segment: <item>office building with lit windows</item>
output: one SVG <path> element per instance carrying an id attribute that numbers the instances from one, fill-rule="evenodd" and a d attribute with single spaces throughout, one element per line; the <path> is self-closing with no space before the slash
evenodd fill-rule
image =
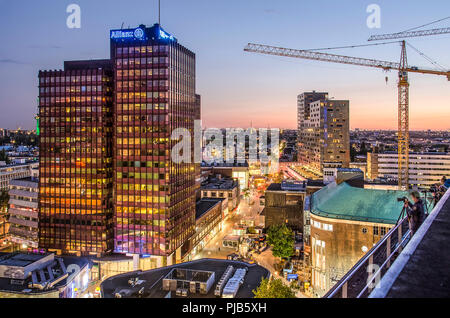
<path id="1" fill-rule="evenodd" d="M 327 93 L 309 92 L 311 93 L 304 93 L 298 96 L 298 127 L 299 131 L 298 136 L 298 160 L 312 171 L 322 174 L 325 167 L 348 168 L 350 163 L 349 115 L 349 101 L 329 99 Z"/>
<path id="2" fill-rule="evenodd" d="M 199 98 L 195 93 L 195 54 L 179 44 L 175 38 L 164 31 L 159 25 L 155 25 L 149 28 L 142 25 L 135 29 L 111 30 L 111 57 L 114 65 L 115 81 L 114 128 L 114 196 L 115 252 L 131 254 L 148 254 L 156 259 L 157 265 L 170 265 L 182 259 L 182 247 L 195 232 L 195 193 L 198 187 L 195 178 L 195 163 L 176 163 L 171 160 L 172 148 L 180 141 L 171 139 L 172 131 L 178 128 L 185 128 L 194 136 L 194 121 L 199 113 Z M 189 147 L 188 141 L 183 139 L 183 146 Z"/>
<path id="3" fill-rule="evenodd" d="M 182 259 L 182 247 L 195 232 L 195 194 L 200 185 L 196 180 L 200 163 L 171 161 L 172 148 L 181 141 L 184 149 L 190 148 L 193 157 L 194 144 L 187 139 L 171 140 L 172 130 L 185 127 L 194 137 L 194 120 L 200 118 L 200 96 L 195 94 L 195 54 L 184 47 L 156 23 L 153 27 L 140 26 L 135 29 L 112 30 L 110 34 L 111 58 L 107 60 L 66 62 L 64 71 L 43 71 L 39 73 L 40 87 L 40 197 L 39 202 L 40 216 L 39 248 L 66 254 L 95 254 L 118 253 L 151 256 L 156 267 L 172 264 Z"/>
<path id="4" fill-rule="evenodd" d="M 60 254 L 89 255 L 99 255 L 113 251 L 113 203 L 112 199 L 113 183 L 112 147 L 113 103 L 113 70 L 110 60 L 93 60 L 64 62 L 64 70 L 39 72 L 39 116 L 40 120 L 39 199 L 39 248 Z"/>

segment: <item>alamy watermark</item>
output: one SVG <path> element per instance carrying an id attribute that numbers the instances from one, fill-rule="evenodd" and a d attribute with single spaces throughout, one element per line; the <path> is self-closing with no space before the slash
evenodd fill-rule
<path id="1" fill-rule="evenodd" d="M 381 279 L 379 271 L 380 271 L 380 266 L 377 264 L 369 264 L 367 268 L 368 277 L 367 280 L 367 286 L 371 289 L 380 288 L 380 284 L 379 283 Z"/>
<path id="2" fill-rule="evenodd" d="M 371 29 L 377 28 L 377 29 L 381 28 L 381 9 L 379 5 L 377 4 L 371 4 L 367 7 L 366 12 L 370 14 L 367 18 L 366 23 L 368 28 Z"/>
<path id="3" fill-rule="evenodd" d="M 69 29 L 77 29 L 81 28 L 81 9 L 79 5 L 77 4 L 69 4 L 66 9 L 66 13 L 69 13 L 69 16 L 67 17 L 66 24 Z"/>
<path id="4" fill-rule="evenodd" d="M 251 128 L 246 129 L 240 128 L 229 128 L 225 129 L 225 139 L 223 130 L 216 128 L 210 128 L 202 131 L 200 119 L 194 122 L 194 136 L 192 136 L 191 131 L 185 128 L 178 128 L 173 131 L 171 135 L 171 140 L 178 142 L 172 147 L 171 158 L 172 162 L 177 163 L 199 163 L 204 162 L 208 164 L 235 163 L 243 163 L 247 162 L 250 164 L 258 162 L 267 166 L 270 171 L 278 171 L 279 157 L 279 129 L 271 129 L 261 128 L 257 129 Z"/>

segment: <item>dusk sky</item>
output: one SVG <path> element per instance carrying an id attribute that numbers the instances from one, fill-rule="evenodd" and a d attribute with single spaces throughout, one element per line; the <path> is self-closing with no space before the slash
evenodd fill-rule
<path id="1" fill-rule="evenodd" d="M 419 1 L 405 0 L 351 0 L 343 1 L 321 0 L 162 0 L 162 27 L 175 36 L 180 43 L 197 54 L 197 93 L 202 95 L 203 126 L 208 127 L 248 127 L 252 121 L 254 127 L 296 128 L 297 109 L 296 105 L 297 95 L 305 91 L 328 91 L 331 97 L 350 100 L 351 128 L 382 129 L 397 129 L 397 73 L 355 66 L 260 55 L 243 51 L 244 46 L 249 42 L 301 49 L 366 44 L 369 36 L 373 34 L 399 32 L 450 16 L 450 0 Z M 62 69 L 64 60 L 109 58 L 109 30 L 124 27 L 136 27 L 140 24 L 153 25 L 158 19 L 157 0 L 42 0 L 36 1 L 0 0 L 2 44 L 0 48 L 0 128 L 19 128 L 31 129 L 35 127 L 34 116 L 37 111 L 37 74 L 40 69 Z M 450 82 L 443 76 L 410 74 L 410 129 L 450 129 Z M 445 67 L 450 70 L 450 34 L 445 35 L 408 39 L 410 43 Z M 398 43 L 381 46 L 335 50 L 331 53 L 379 59 L 398 62 L 400 57 L 400 47 Z M 365 10 L 372 2 L 381 6 L 381 29 L 369 29 L 365 23 L 369 14 Z M 66 7 L 73 2 L 81 7 L 81 29 L 68 29 Z M 410 48 L 409 65 L 436 68 Z M 425 28 L 450 27 L 450 19 Z M 385 76 L 390 79 L 386 85 Z"/>

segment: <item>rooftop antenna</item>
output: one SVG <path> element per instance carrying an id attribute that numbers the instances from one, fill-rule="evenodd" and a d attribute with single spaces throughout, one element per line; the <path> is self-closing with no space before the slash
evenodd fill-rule
<path id="1" fill-rule="evenodd" d="M 124 23 L 125 22 L 122 22 L 121 29 L 123 29 Z"/>
<path id="2" fill-rule="evenodd" d="M 161 25 L 161 0 L 158 0 L 158 24 Z"/>

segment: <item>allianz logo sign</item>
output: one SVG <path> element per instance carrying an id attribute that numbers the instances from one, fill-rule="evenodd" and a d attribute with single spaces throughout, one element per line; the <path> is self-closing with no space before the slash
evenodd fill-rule
<path id="1" fill-rule="evenodd" d="M 142 28 L 138 28 L 133 31 L 127 31 L 117 30 L 111 31 L 111 39 L 128 39 L 133 38 L 138 39 L 140 40 L 144 38 L 145 33 L 143 29 Z"/>

